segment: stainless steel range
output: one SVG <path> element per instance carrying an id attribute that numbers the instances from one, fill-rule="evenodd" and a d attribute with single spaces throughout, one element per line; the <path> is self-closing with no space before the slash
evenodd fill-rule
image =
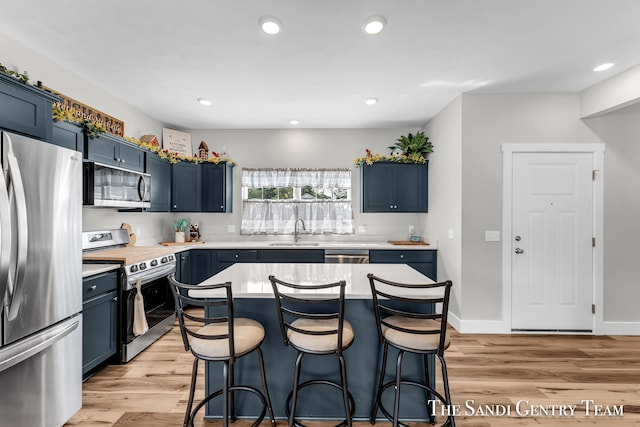
<path id="1" fill-rule="evenodd" d="M 120 359 L 123 363 L 129 361 L 172 328 L 175 321 L 175 308 L 167 277 L 175 271 L 176 259 L 172 248 L 162 247 L 126 246 L 129 242 L 128 232 L 123 229 L 83 232 L 83 263 L 122 263 L 118 302 Z M 135 310 L 135 298 L 138 291 L 136 284 L 140 280 L 142 297 L 144 301 L 144 312 L 149 328 L 146 333 L 136 336 L 133 329 Z"/>

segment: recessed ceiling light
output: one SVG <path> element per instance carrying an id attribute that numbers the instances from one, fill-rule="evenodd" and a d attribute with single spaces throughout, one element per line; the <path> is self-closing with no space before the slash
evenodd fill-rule
<path id="1" fill-rule="evenodd" d="M 613 67 L 614 65 L 614 63 L 604 63 L 594 68 L 593 71 L 597 71 L 596 72 L 600 71 L 604 71 Z"/>
<path id="2" fill-rule="evenodd" d="M 380 33 L 383 30 L 387 23 L 386 19 L 381 16 L 372 16 L 365 20 L 363 27 L 366 34 L 373 35 Z"/>
<path id="3" fill-rule="evenodd" d="M 294 119 L 292 120 L 290 120 L 289 123 L 291 125 L 298 125 L 299 123 L 299 121 Z"/>
<path id="4" fill-rule="evenodd" d="M 212 102 L 209 100 L 205 98 L 198 98 L 197 101 L 201 104 L 205 106 L 208 106 L 212 105 Z"/>
<path id="5" fill-rule="evenodd" d="M 377 103 L 378 103 L 379 99 L 374 97 L 369 97 L 371 98 L 368 98 L 364 101 L 366 105 L 373 105 Z"/>
<path id="6" fill-rule="evenodd" d="M 259 19 L 259 24 L 262 31 L 269 35 L 276 35 L 281 31 L 282 27 L 282 22 L 278 19 L 272 16 L 265 16 Z"/>

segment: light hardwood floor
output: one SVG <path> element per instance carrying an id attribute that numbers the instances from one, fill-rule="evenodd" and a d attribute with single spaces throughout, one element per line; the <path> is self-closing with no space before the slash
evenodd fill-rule
<path id="1" fill-rule="evenodd" d="M 453 403 L 460 406 L 461 415 L 455 418 L 458 426 L 496 427 L 542 426 L 640 426 L 640 337 L 568 335 L 494 335 L 460 334 L 452 330 L 452 344 L 446 355 Z M 188 393 L 192 356 L 185 352 L 177 326 L 128 364 L 108 366 L 83 384 L 83 408 L 68 422 L 67 426 L 155 427 L 181 426 Z M 573 416 L 552 416 L 551 409 L 559 410 L 560 405 L 577 405 Z M 602 405 L 601 411 L 608 410 L 613 415 L 622 408 L 623 413 L 618 416 L 595 416 L 595 405 Z M 478 411 L 499 413 L 508 409 L 512 413 L 507 416 L 480 416 Z M 196 398 L 203 395 L 203 371 L 201 367 Z M 548 415 L 532 415 L 530 411 L 544 407 L 549 409 Z M 196 426 L 220 426 L 220 422 L 199 422 Z M 316 422 L 308 424 L 314 427 L 328 427 L 333 423 Z M 233 426 L 248 427 L 250 422 L 238 421 Z M 358 422 L 357 427 L 366 427 L 370 423 Z M 588 417 L 584 401 L 590 401 Z M 377 422 L 385 427 L 389 423 Z M 277 425 L 287 425 L 283 420 Z"/>

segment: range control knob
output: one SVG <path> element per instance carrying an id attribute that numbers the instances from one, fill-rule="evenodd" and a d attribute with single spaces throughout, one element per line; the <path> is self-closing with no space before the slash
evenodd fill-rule
<path id="1" fill-rule="evenodd" d="M 132 265 L 130 268 L 130 272 L 133 273 L 137 272 L 138 270 L 138 266 L 136 265 Z"/>
<path id="2" fill-rule="evenodd" d="M 143 262 L 139 264 L 139 268 L 140 270 L 144 270 L 148 267 L 147 266 L 145 262 Z"/>
<path id="3" fill-rule="evenodd" d="M 155 259 L 153 260 L 152 260 L 150 264 L 152 268 L 153 267 L 158 265 L 158 261 L 159 260 Z"/>
<path id="4" fill-rule="evenodd" d="M 163 264 L 168 262 L 168 258 L 166 257 L 162 257 L 160 262 Z"/>
<path id="5" fill-rule="evenodd" d="M 175 257 L 174 259 L 174 255 L 169 255 L 168 257 L 169 261 L 174 261 Z"/>

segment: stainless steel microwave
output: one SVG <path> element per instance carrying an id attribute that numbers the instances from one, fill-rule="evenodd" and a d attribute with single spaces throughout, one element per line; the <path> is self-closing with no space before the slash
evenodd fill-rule
<path id="1" fill-rule="evenodd" d="M 138 172 L 94 162 L 83 162 L 83 206 L 133 208 L 150 208 L 150 190 L 151 180 L 149 174 Z"/>

